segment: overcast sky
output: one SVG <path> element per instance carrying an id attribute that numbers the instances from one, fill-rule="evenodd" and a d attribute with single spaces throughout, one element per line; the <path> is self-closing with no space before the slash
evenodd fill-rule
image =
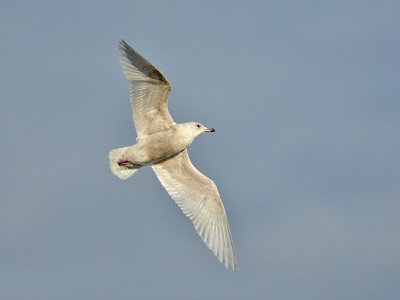
<path id="1" fill-rule="evenodd" d="M 400 1 L 27 1 L 6 1 L 0 3 L 0 168 L 0 299 L 374 299 L 400 300 Z M 108 151 L 133 144 L 136 139 L 129 102 L 129 88 L 119 64 L 117 46 L 119 39 L 124 39 L 163 73 L 173 86 L 168 106 L 176 122 L 195 121 L 216 129 L 215 134 L 202 135 L 188 149 L 194 165 L 217 184 L 227 212 L 240 269 L 236 272 L 227 271 L 200 240 L 191 224 L 164 190 L 150 168 L 143 168 L 125 183 L 112 175 L 108 168 Z"/>

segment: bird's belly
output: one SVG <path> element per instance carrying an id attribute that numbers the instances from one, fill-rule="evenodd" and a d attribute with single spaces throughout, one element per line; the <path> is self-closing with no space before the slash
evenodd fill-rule
<path id="1" fill-rule="evenodd" d="M 186 149 L 187 145 L 180 145 L 173 142 L 173 140 L 160 140 L 154 139 L 156 140 L 151 140 L 141 143 L 134 145 L 137 146 L 134 152 L 135 163 L 142 165 L 154 164 L 155 163 L 173 156 L 181 152 Z"/>

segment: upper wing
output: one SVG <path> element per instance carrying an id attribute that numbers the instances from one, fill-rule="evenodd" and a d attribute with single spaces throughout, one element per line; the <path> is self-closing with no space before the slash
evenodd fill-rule
<path id="1" fill-rule="evenodd" d="M 138 136 L 150 134 L 159 131 L 165 130 L 175 124 L 168 111 L 167 102 L 171 89 L 171 85 L 162 74 L 144 58 L 129 46 L 123 39 L 119 44 L 119 56 L 121 65 L 126 77 L 130 83 L 130 98 L 134 122 Z"/>
<path id="2" fill-rule="evenodd" d="M 216 255 L 221 263 L 224 263 L 227 269 L 230 264 L 233 270 L 238 267 L 234 251 L 233 244 L 225 211 L 216 186 L 213 181 L 208 178 L 196 169 L 190 161 L 187 151 L 186 150 L 165 161 L 152 165 L 153 169 L 161 183 L 182 210 L 191 220 L 198 233 L 211 251 Z"/>

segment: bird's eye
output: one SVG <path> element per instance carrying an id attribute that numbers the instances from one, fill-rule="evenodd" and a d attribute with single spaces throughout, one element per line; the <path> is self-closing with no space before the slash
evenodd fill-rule
<path id="1" fill-rule="evenodd" d="M 198 124 L 196 125 L 197 127 L 198 128 L 202 127 Z"/>

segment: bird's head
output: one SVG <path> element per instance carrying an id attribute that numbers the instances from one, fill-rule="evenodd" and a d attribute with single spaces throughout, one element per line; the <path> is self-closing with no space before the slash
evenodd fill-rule
<path id="1" fill-rule="evenodd" d="M 200 123 L 196 122 L 187 122 L 189 123 L 184 123 L 186 129 L 194 135 L 194 137 L 196 137 L 201 134 L 205 132 L 215 132 L 215 129 L 213 128 L 209 128 L 205 126 Z"/>
<path id="2" fill-rule="evenodd" d="M 191 144 L 196 137 L 205 132 L 215 132 L 214 128 L 209 128 L 197 122 L 186 122 L 188 123 L 183 123 L 178 125 L 178 126 L 181 136 L 185 136 L 185 139 L 187 139 L 188 144 Z"/>

